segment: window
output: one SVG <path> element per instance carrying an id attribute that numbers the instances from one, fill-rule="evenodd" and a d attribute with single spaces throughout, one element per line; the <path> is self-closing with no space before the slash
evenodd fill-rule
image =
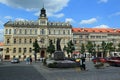
<path id="1" fill-rule="evenodd" d="M 58 33 L 60 36 L 60 29 Z"/>
<path id="2" fill-rule="evenodd" d="M 19 43 L 21 43 L 21 39 L 19 39 Z"/>
<path id="3" fill-rule="evenodd" d="M 19 53 L 21 53 L 21 48 L 19 48 Z"/>
<path id="4" fill-rule="evenodd" d="M 42 28 L 41 34 L 45 34 L 44 28 L 43 30 Z"/>
<path id="5" fill-rule="evenodd" d="M 25 44 L 27 42 L 25 38 L 24 41 Z"/>
<path id="6" fill-rule="evenodd" d="M 32 39 L 31 40 L 30 38 L 29 43 L 32 43 Z"/>
<path id="7" fill-rule="evenodd" d="M 49 34 L 51 34 L 51 31 L 49 29 Z"/>
<path id="8" fill-rule="evenodd" d="M 37 36 L 37 29 L 35 29 L 35 33 Z"/>
<path id="9" fill-rule="evenodd" d="M 20 28 L 19 33 L 20 34 L 22 34 L 22 30 Z"/>
<path id="10" fill-rule="evenodd" d="M 63 30 L 63 34 L 65 34 L 65 30 Z"/>
<path id="11" fill-rule="evenodd" d="M 26 48 L 23 48 L 23 53 L 26 53 L 27 52 Z"/>
<path id="12" fill-rule="evenodd" d="M 6 48 L 6 53 L 9 53 L 9 48 Z"/>
<path id="13" fill-rule="evenodd" d="M 16 44 L 16 39 L 14 39 L 14 44 Z"/>
<path id="14" fill-rule="evenodd" d="M 25 36 L 27 34 L 27 30 L 25 28 Z"/>
<path id="15" fill-rule="evenodd" d="M 87 40 L 89 37 L 90 36 L 86 36 Z"/>
<path id="16" fill-rule="evenodd" d="M 94 37 L 96 36 L 91 36 L 92 39 L 96 38 Z"/>
<path id="17" fill-rule="evenodd" d="M 13 53 L 16 53 L 16 48 L 13 48 Z"/>
<path id="18" fill-rule="evenodd" d="M 32 53 L 32 48 L 29 48 L 29 53 Z"/>
<path id="19" fill-rule="evenodd" d="M 9 29 L 9 34 L 11 34 L 11 29 Z"/>
<path id="20" fill-rule="evenodd" d="M 16 34 L 16 29 L 14 29 L 14 34 Z"/>
<path id="21" fill-rule="evenodd" d="M 68 30 L 68 34 L 70 34 L 70 30 Z"/>
<path id="22" fill-rule="evenodd" d="M 55 30 L 54 29 L 54 34 L 56 34 Z"/>
<path id="23" fill-rule="evenodd" d="M 41 24 L 45 24 L 45 20 L 41 20 L 40 23 Z"/>
<path id="24" fill-rule="evenodd" d="M 19 60 L 21 58 L 20 54 L 19 56 Z"/>
<path id="25" fill-rule="evenodd" d="M 11 43 L 10 42 L 9 38 L 8 40 L 7 38 L 7 44 Z"/>
<path id="26" fill-rule="evenodd" d="M 32 29 L 30 29 L 30 34 L 32 34 Z"/>
<path id="27" fill-rule="evenodd" d="M 8 33 L 8 29 L 6 29 L 5 33 L 7 34 Z"/>

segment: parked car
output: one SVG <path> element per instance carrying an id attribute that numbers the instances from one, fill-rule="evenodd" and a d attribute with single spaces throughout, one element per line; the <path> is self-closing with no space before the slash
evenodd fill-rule
<path id="1" fill-rule="evenodd" d="M 107 61 L 109 65 L 114 66 L 119 66 L 120 68 L 120 57 L 112 57 Z"/>
<path id="2" fill-rule="evenodd" d="M 11 61 L 11 63 L 19 63 L 20 62 L 18 58 L 13 58 Z"/>
<path id="3" fill-rule="evenodd" d="M 97 57 L 92 59 L 93 63 L 100 62 L 104 63 L 108 61 L 107 60 L 106 58 Z"/>

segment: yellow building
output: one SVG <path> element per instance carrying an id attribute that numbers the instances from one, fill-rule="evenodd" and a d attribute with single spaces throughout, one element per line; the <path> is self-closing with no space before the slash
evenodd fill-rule
<path id="1" fill-rule="evenodd" d="M 34 51 L 32 50 L 33 48 L 33 44 L 36 39 L 38 40 L 38 43 L 40 47 L 40 52 L 36 54 L 38 59 L 41 57 L 46 57 L 47 55 L 46 49 L 49 43 L 49 39 L 51 39 L 55 45 L 56 43 L 57 38 L 61 38 L 61 46 L 62 50 L 65 44 L 66 45 L 67 42 L 72 39 L 72 27 L 69 23 L 61 22 L 49 22 L 46 14 L 46 10 L 43 8 L 42 7 L 40 15 L 37 21 L 8 21 L 8 22 L 4 24 L 4 41 L 3 58 L 3 59 L 8 60 L 9 60 L 15 57 L 16 58 L 24 59 L 29 56 L 34 57 Z"/>

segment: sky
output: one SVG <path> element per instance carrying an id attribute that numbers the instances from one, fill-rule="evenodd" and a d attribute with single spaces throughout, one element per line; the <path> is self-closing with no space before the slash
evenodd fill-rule
<path id="1" fill-rule="evenodd" d="M 0 42 L 3 41 L 4 30 L 4 26 L 3 26 L 7 21 L 12 20 L 12 21 L 19 20 L 31 20 L 35 21 L 39 19 L 38 18 L 40 13 L 41 8 L 44 6 L 45 10 L 46 8 L 48 20 L 51 22 L 67 22 L 69 21 L 73 27 L 74 28 L 109 28 L 113 28 L 117 29 L 120 28 L 120 0 L 0 0 Z"/>

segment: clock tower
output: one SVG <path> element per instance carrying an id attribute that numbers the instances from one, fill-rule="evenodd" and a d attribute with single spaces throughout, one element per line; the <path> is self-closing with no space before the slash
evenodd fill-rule
<path id="1" fill-rule="evenodd" d="M 39 25 L 47 25 L 48 17 L 47 19 L 46 13 L 46 9 L 45 11 L 44 6 L 41 10 L 41 11 L 38 21 L 39 21 Z"/>

